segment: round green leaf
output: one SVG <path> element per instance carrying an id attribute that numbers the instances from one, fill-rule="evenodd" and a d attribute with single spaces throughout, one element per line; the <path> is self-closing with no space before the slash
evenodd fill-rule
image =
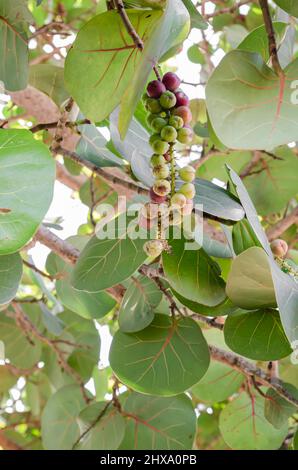
<path id="1" fill-rule="evenodd" d="M 187 53 L 188 59 L 192 62 L 196 64 L 204 64 L 205 60 L 203 53 L 200 50 L 198 45 L 197 44 L 193 44 L 189 49 L 188 47 Z"/>
<path id="2" fill-rule="evenodd" d="M 211 362 L 207 372 L 201 380 L 191 389 L 192 393 L 201 400 L 209 403 L 223 401 L 238 391 L 244 380 L 244 376 L 240 373 L 234 370 L 227 365 L 215 362 Z"/>
<path id="3" fill-rule="evenodd" d="M 29 368 L 37 364 L 40 359 L 42 345 L 40 341 L 34 337 L 32 337 L 32 344 L 25 335 L 23 330 L 18 327 L 13 319 L 6 316 L 4 310 L 0 314 L 0 339 L 4 344 L 4 348 L 5 358 L 10 360 L 13 365 L 22 369 Z M 41 324 L 39 307 L 35 305 L 21 305 L 24 311 L 34 325 L 38 328 L 40 328 Z"/>
<path id="4" fill-rule="evenodd" d="M 108 11 L 94 17 L 80 30 L 74 43 L 67 56 L 65 66 L 65 82 L 68 90 L 78 104 L 83 114 L 93 121 L 100 121 L 107 117 L 118 104 L 131 81 L 141 56 L 140 52 L 127 31 L 120 16 L 117 11 Z M 134 28 L 145 43 L 150 35 L 155 23 L 162 15 L 161 11 L 140 11 L 131 9 L 126 11 Z"/>
<path id="5" fill-rule="evenodd" d="M 22 259 L 18 253 L 13 253 L 15 254 L 0 256 L 0 305 L 8 303 L 15 297 L 22 276 L 23 268 Z"/>
<path id="6" fill-rule="evenodd" d="M 110 238 L 108 233 L 106 238 L 101 239 L 94 236 L 87 244 L 83 250 L 74 268 L 72 278 L 72 284 L 74 288 L 88 292 L 98 292 L 121 282 L 130 277 L 143 263 L 147 257 L 143 249 L 144 239 L 138 238 L 134 239 L 131 235 L 135 230 L 136 226 L 133 221 L 131 227 L 128 220 L 126 227 L 121 225 L 123 221 L 118 218 L 116 224 L 114 238 Z M 109 228 L 115 222 L 113 221 L 105 226 Z"/>
<path id="7" fill-rule="evenodd" d="M 241 395 L 226 406 L 221 413 L 219 421 L 220 430 L 225 441 L 233 450 L 271 450 L 278 449 L 286 436 L 288 431 L 288 426 L 284 425 L 281 429 L 277 430 L 264 418 L 264 397 L 257 395 L 251 397 L 245 393 L 241 393 Z"/>
<path id="8" fill-rule="evenodd" d="M 267 256 L 263 249 L 258 247 L 251 247 L 236 257 L 232 263 L 230 272 L 227 279 L 226 292 L 231 301 L 236 305 L 244 309 L 254 309 L 266 306 L 275 306 L 276 304 L 274 288 Z"/>
<path id="9" fill-rule="evenodd" d="M 208 82 L 206 90 L 206 100 L 208 112 L 215 132 L 219 139 L 228 147 L 234 149 L 272 149 L 276 147 L 296 140 L 298 120 L 292 84 L 298 72 L 298 59 L 294 60 L 285 70 L 285 76 L 278 77 L 264 62 L 260 54 L 237 50 L 228 53 L 215 70 Z"/>
<path id="10" fill-rule="evenodd" d="M 267 361 L 280 359 L 291 354 L 292 350 L 282 327 L 278 312 L 272 309 L 264 309 L 252 312 L 237 312 L 231 315 L 226 319 L 224 327 L 224 336 L 227 345 L 235 352 L 251 359 Z"/>
<path id="11" fill-rule="evenodd" d="M 155 282 L 144 276 L 140 276 L 136 277 L 132 277 L 128 288 L 123 298 L 119 313 L 119 326 L 121 331 L 129 333 L 130 332 L 137 332 L 147 327 L 152 321 L 154 317 L 154 309 L 160 302 L 162 298 L 162 294 L 155 283 Z"/>
<path id="12" fill-rule="evenodd" d="M 16 252 L 25 245 L 33 235 L 46 214 L 52 200 L 55 175 L 55 162 L 46 146 L 35 139 L 28 130 L 1 129 L 0 136 L 0 185 L 1 189 L 0 198 L 0 255 Z"/>
<path id="13" fill-rule="evenodd" d="M 172 319 L 165 315 L 156 315 L 154 320 L 149 327 L 135 334 L 128 334 L 118 331 L 114 337 L 110 352 L 110 363 L 114 372 L 123 383 L 135 390 L 148 394 L 169 396 L 183 392 L 199 381 L 209 367 L 209 352 L 207 344 L 198 325 L 190 318 Z"/>
<path id="14" fill-rule="evenodd" d="M 111 406 L 107 408 L 107 402 L 98 402 L 87 407 L 82 410 L 79 416 L 79 422 L 81 435 L 89 430 L 80 441 L 77 448 L 81 450 L 113 450 L 118 448 L 123 439 L 125 431 L 125 420 L 115 407 Z"/>
<path id="15" fill-rule="evenodd" d="M 186 298 L 195 302 L 210 306 L 215 306 L 222 302 L 225 298 L 224 282 L 220 276 L 220 271 L 218 265 L 207 255 L 203 249 L 193 249 L 189 250 L 185 249 L 185 239 L 176 239 L 170 241 L 171 253 L 163 252 L 163 267 L 165 272 L 166 278 L 173 289 Z"/>
<path id="16" fill-rule="evenodd" d="M 169 398 L 158 398 L 150 396 L 146 396 L 136 393 L 131 393 L 125 401 L 123 405 L 123 410 L 127 417 L 125 436 L 120 449 L 137 450 L 173 450 L 192 449 L 196 426 L 196 418 L 190 399 L 185 395 L 180 395 Z"/>
<path id="17" fill-rule="evenodd" d="M 45 448 L 49 450 L 71 450 L 74 444 L 80 436 L 80 429 L 78 423 L 78 418 L 80 411 L 84 408 L 85 404 L 80 387 L 77 385 L 71 385 L 61 388 L 49 399 L 42 413 L 41 425 L 42 439 Z"/>
<path id="18" fill-rule="evenodd" d="M 117 302 L 104 291 L 93 293 L 76 290 L 71 284 L 70 280 L 73 270 L 72 266 L 64 261 L 58 256 L 52 252 L 48 257 L 47 262 L 47 268 L 51 275 L 58 275 L 58 279 L 56 281 L 56 288 L 59 299 L 65 307 L 87 319 L 93 318 L 96 319 L 100 319 L 112 310 Z M 73 236 L 66 240 L 76 248 L 81 249 L 86 245 L 88 238 L 86 237 Z"/>

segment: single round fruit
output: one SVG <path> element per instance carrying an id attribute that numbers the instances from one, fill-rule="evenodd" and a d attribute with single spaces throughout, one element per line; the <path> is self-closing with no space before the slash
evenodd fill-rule
<path id="1" fill-rule="evenodd" d="M 151 158 L 150 162 L 153 167 L 158 166 L 160 165 L 165 164 L 165 159 L 163 155 L 157 154 L 153 154 Z"/>
<path id="2" fill-rule="evenodd" d="M 176 107 L 185 106 L 189 106 L 189 99 L 187 95 L 182 91 L 178 91 L 175 93 L 176 99 Z"/>
<path id="3" fill-rule="evenodd" d="M 163 127 L 161 131 L 161 135 L 162 139 L 168 142 L 175 142 L 175 141 L 177 138 L 177 132 L 175 128 L 167 125 Z"/>
<path id="4" fill-rule="evenodd" d="M 181 81 L 180 79 L 175 73 L 171 72 L 167 72 L 163 77 L 162 81 L 166 88 L 168 90 L 172 91 L 176 91 L 179 87 L 181 83 Z"/>
<path id="5" fill-rule="evenodd" d="M 149 139 L 149 143 L 152 147 L 153 145 L 153 143 L 158 140 L 160 140 L 160 135 L 158 134 L 152 134 Z"/>
<path id="6" fill-rule="evenodd" d="M 168 177 L 170 172 L 168 166 L 165 164 L 160 164 L 162 165 L 155 166 L 153 169 L 153 175 L 158 179 L 163 179 Z"/>
<path id="7" fill-rule="evenodd" d="M 195 188 L 195 186 L 191 183 L 185 183 L 180 187 L 178 192 L 183 194 L 186 198 L 187 199 L 192 199 L 194 198 L 196 193 Z"/>
<path id="8" fill-rule="evenodd" d="M 280 239 L 277 239 L 273 241 L 270 246 L 273 254 L 278 257 L 283 258 L 286 254 L 288 251 L 288 245 L 284 240 Z"/>
<path id="9" fill-rule="evenodd" d="M 154 188 L 150 188 L 149 194 L 150 196 L 151 201 L 157 204 L 161 204 L 165 202 L 166 202 L 167 198 L 166 196 L 160 196 L 155 193 L 153 189 Z"/>
<path id="10" fill-rule="evenodd" d="M 170 91 L 166 91 L 166 92 L 162 94 L 159 100 L 160 105 L 165 109 L 169 109 L 173 108 L 176 104 L 176 98 L 174 94 Z"/>
<path id="11" fill-rule="evenodd" d="M 181 207 L 179 208 L 183 208 L 186 205 L 187 201 L 186 197 L 181 193 L 176 193 L 172 196 L 171 201 L 171 205 Z"/>
<path id="12" fill-rule="evenodd" d="M 171 162 L 172 158 L 171 154 L 169 153 L 164 154 L 163 156 L 166 161 L 167 162 Z"/>
<path id="13" fill-rule="evenodd" d="M 169 150 L 169 146 L 168 142 L 166 142 L 162 140 L 156 140 L 152 145 L 152 147 L 155 153 L 163 155 L 164 154 Z"/>
<path id="14" fill-rule="evenodd" d="M 182 180 L 186 182 L 190 182 L 191 183 L 195 178 L 195 170 L 192 166 L 188 165 L 179 170 L 179 175 Z"/>
<path id="15" fill-rule="evenodd" d="M 146 102 L 146 109 L 151 113 L 158 113 L 162 111 L 162 108 L 160 104 L 158 99 L 150 98 L 148 98 Z"/>
<path id="16" fill-rule="evenodd" d="M 164 246 L 162 241 L 160 240 L 151 240 L 149 241 L 148 241 L 144 244 L 143 248 L 145 252 L 148 256 L 156 258 L 157 257 L 162 253 Z"/>
<path id="17" fill-rule="evenodd" d="M 171 187 L 170 182 L 164 179 L 158 179 L 153 186 L 153 190 L 157 195 L 161 196 L 165 196 L 169 194 L 171 190 Z"/>
<path id="18" fill-rule="evenodd" d="M 187 127 L 182 127 L 184 128 L 179 129 L 177 135 L 177 139 L 180 143 L 185 144 L 189 144 L 192 142 L 193 138 L 193 131 L 191 128 Z"/>
<path id="19" fill-rule="evenodd" d="M 171 115 L 169 119 L 169 125 L 173 127 L 177 130 L 183 127 L 184 123 L 183 119 L 179 116 L 175 116 Z"/>
<path id="20" fill-rule="evenodd" d="M 147 87 L 147 94 L 152 98 L 158 98 L 166 91 L 166 87 L 165 86 L 162 82 L 158 80 L 154 80 L 149 83 Z"/>
<path id="21" fill-rule="evenodd" d="M 192 114 L 190 109 L 186 106 L 179 106 L 173 110 L 173 115 L 178 116 L 179 116 L 183 119 L 184 123 L 184 124 L 188 124 L 191 122 L 192 118 Z M 154 112 L 156 111 L 151 111 Z"/>
<path id="22" fill-rule="evenodd" d="M 167 122 L 164 118 L 158 117 L 152 121 L 151 126 L 156 132 L 160 132 L 167 124 Z"/>

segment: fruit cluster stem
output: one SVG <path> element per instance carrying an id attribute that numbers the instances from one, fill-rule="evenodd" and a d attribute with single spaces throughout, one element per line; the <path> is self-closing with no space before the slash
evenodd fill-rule
<path id="1" fill-rule="evenodd" d="M 176 170 L 175 157 L 174 144 L 172 144 L 171 143 L 169 152 L 171 157 L 170 163 L 171 167 L 171 198 L 175 193 L 175 186 Z"/>

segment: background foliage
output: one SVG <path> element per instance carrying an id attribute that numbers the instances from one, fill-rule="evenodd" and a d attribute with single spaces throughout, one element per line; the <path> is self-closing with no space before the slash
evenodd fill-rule
<path id="1" fill-rule="evenodd" d="M 0 449 L 207 449 L 297 449 L 298 390 L 297 371 L 298 318 L 297 157 L 298 123 L 295 93 L 298 78 L 297 47 L 297 2 L 284 0 L 260 1 L 129 0 L 123 4 L 134 31 L 132 35 L 121 15 L 122 2 L 114 0 L 0 0 L 0 81 L 2 85 L 0 139 Z M 182 80 L 182 88 L 191 95 L 193 142 L 176 148 L 180 164 L 190 163 L 196 170 L 196 203 L 203 204 L 203 244 L 188 252 L 183 240 L 170 240 L 171 251 L 156 260 L 148 258 L 143 249 L 144 241 L 121 237 L 121 220 L 114 240 L 102 240 L 94 236 L 95 225 L 101 218 L 99 203 L 116 204 L 118 195 L 126 196 L 130 202 L 146 202 L 153 179 L 150 164 L 149 128 L 141 97 L 149 80 L 153 78 L 152 64 L 162 73 L 169 71 L 185 72 L 179 63 L 194 70 L 192 81 Z M 68 194 L 87 208 L 87 218 L 81 220 L 78 230 L 65 240 L 58 233 L 68 221 L 46 216 L 59 182 L 71 190 Z M 286 256 L 274 256 L 269 243 L 281 236 L 288 244 Z M 50 249 L 44 266 L 33 258 L 38 242 Z M 275 35 L 277 57 L 267 36 L 271 17 Z M 110 337 L 109 363 L 102 361 Z"/>

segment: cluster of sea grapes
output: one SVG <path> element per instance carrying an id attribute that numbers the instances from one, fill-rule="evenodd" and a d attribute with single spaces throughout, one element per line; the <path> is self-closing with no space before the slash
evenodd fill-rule
<path id="1" fill-rule="evenodd" d="M 151 204 L 146 205 L 143 215 L 143 225 L 149 227 L 153 219 L 168 215 L 171 222 L 181 221 L 183 216 L 191 214 L 193 206 L 193 199 L 195 195 L 195 187 L 193 183 L 195 176 L 195 169 L 188 165 L 177 170 L 175 159 L 174 146 L 177 141 L 183 144 L 190 144 L 193 138 L 193 131 L 190 125 L 192 115 L 189 106 L 189 97 L 179 88 L 181 81 L 176 74 L 169 72 L 163 76 L 162 80 L 151 81 L 148 85 L 147 92 L 144 96 L 144 103 L 149 114 L 147 120 L 153 132 L 149 141 L 154 153 L 151 158 L 151 164 L 155 181 L 150 191 Z M 158 256 L 166 246 L 161 233 L 158 233 L 157 240 L 148 241 L 143 247 L 149 256 Z M 178 174 L 183 183 L 177 191 L 176 182 Z M 151 209 L 153 204 L 158 204 L 158 210 Z"/>

